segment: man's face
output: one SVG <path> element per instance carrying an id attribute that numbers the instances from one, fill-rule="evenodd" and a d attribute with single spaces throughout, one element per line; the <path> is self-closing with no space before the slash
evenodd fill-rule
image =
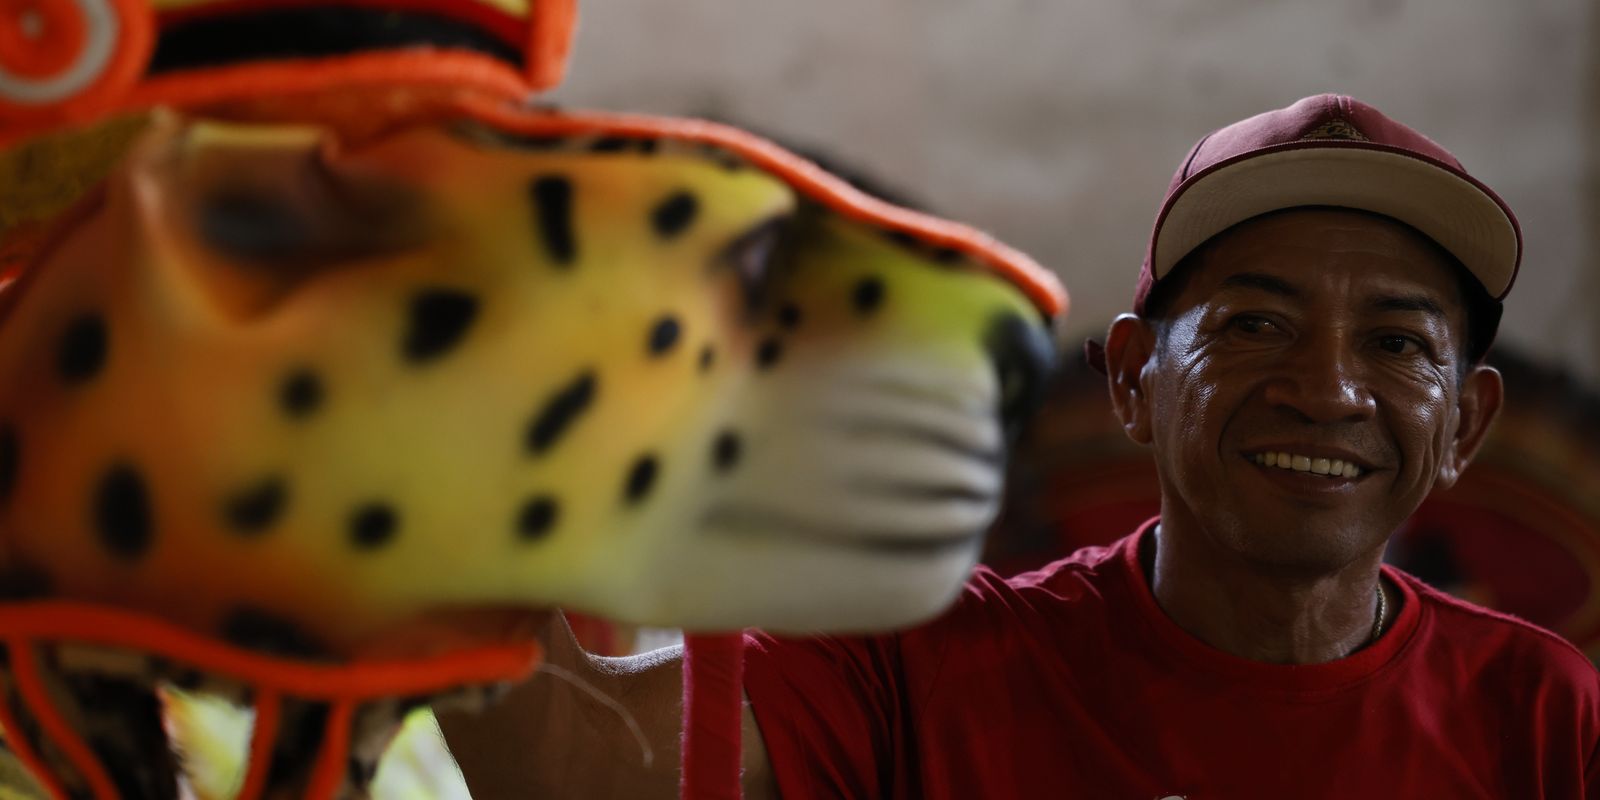
<path id="1" fill-rule="evenodd" d="M 1257 564 L 1293 571 L 1324 572 L 1374 552 L 1438 483 L 1452 483 L 1487 426 L 1479 396 L 1486 369 L 1470 370 L 1466 381 L 1457 380 L 1465 341 L 1465 310 L 1448 261 L 1419 233 L 1382 217 L 1334 209 L 1298 209 L 1256 219 L 1224 233 L 1206 248 L 1168 313 L 1165 336 L 1151 334 L 1154 356 L 1146 360 L 1137 378 L 1147 410 L 1146 431 L 1158 464 L 1166 519 L 1186 517 L 1217 544 Z M 1498 375 L 1493 381 L 1493 408 L 1498 406 Z"/>

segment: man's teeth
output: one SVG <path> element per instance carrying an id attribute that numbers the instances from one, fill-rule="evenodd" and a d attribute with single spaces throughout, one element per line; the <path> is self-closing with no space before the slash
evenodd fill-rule
<path id="1" fill-rule="evenodd" d="M 1337 459 L 1315 458 L 1283 452 L 1269 452 L 1255 455 L 1253 460 L 1259 465 L 1334 477 L 1355 478 L 1363 472 L 1356 464 Z"/>

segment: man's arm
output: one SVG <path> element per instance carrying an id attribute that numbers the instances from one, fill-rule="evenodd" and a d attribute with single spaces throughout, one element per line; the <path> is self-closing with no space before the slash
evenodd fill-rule
<path id="1" fill-rule="evenodd" d="M 681 727 L 682 647 L 671 647 L 627 658 L 601 658 L 582 651 L 563 616 L 552 612 L 544 637 L 550 674 L 540 673 L 515 689 L 509 696 L 480 714 L 440 713 L 439 724 L 475 799 L 488 800 L 534 797 L 606 798 L 677 798 L 679 738 Z M 777 796 L 761 737 L 747 704 L 743 714 L 745 797 L 755 800 Z M 654 756 L 647 767 L 639 742 L 620 713 L 557 675 L 569 675 L 618 703 L 639 726 Z"/>

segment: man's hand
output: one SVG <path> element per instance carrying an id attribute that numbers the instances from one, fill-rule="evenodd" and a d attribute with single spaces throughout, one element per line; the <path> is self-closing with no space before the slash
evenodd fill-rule
<path id="1" fill-rule="evenodd" d="M 670 647 L 627 658 L 601 658 L 582 651 L 563 615 L 551 611 L 541 636 L 546 649 L 545 667 L 503 700 L 480 714 L 440 713 L 439 724 L 476 800 L 539 798 L 677 798 L 682 688 L 682 647 Z M 743 714 L 743 730 L 746 798 L 776 797 L 762 740 L 747 705 Z M 651 753 L 650 763 L 623 712 L 636 723 Z M 574 680 L 613 700 L 620 710 L 572 684 Z"/>

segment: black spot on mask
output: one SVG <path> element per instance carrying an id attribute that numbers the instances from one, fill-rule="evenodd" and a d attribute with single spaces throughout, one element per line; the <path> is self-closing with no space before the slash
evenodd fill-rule
<path id="1" fill-rule="evenodd" d="M 470 294 L 450 289 L 429 289 L 412 298 L 408 311 L 408 325 L 402 345 L 403 356 L 409 363 L 418 364 L 434 360 L 446 354 L 458 344 L 466 334 L 478 312 L 478 300 Z"/>
<path id="2" fill-rule="evenodd" d="M 131 465 L 117 464 L 110 468 L 101 479 L 94 492 L 92 514 L 96 532 L 103 546 L 115 557 L 122 560 L 135 560 L 149 549 L 153 535 L 153 521 L 147 487 L 144 480 Z"/>

